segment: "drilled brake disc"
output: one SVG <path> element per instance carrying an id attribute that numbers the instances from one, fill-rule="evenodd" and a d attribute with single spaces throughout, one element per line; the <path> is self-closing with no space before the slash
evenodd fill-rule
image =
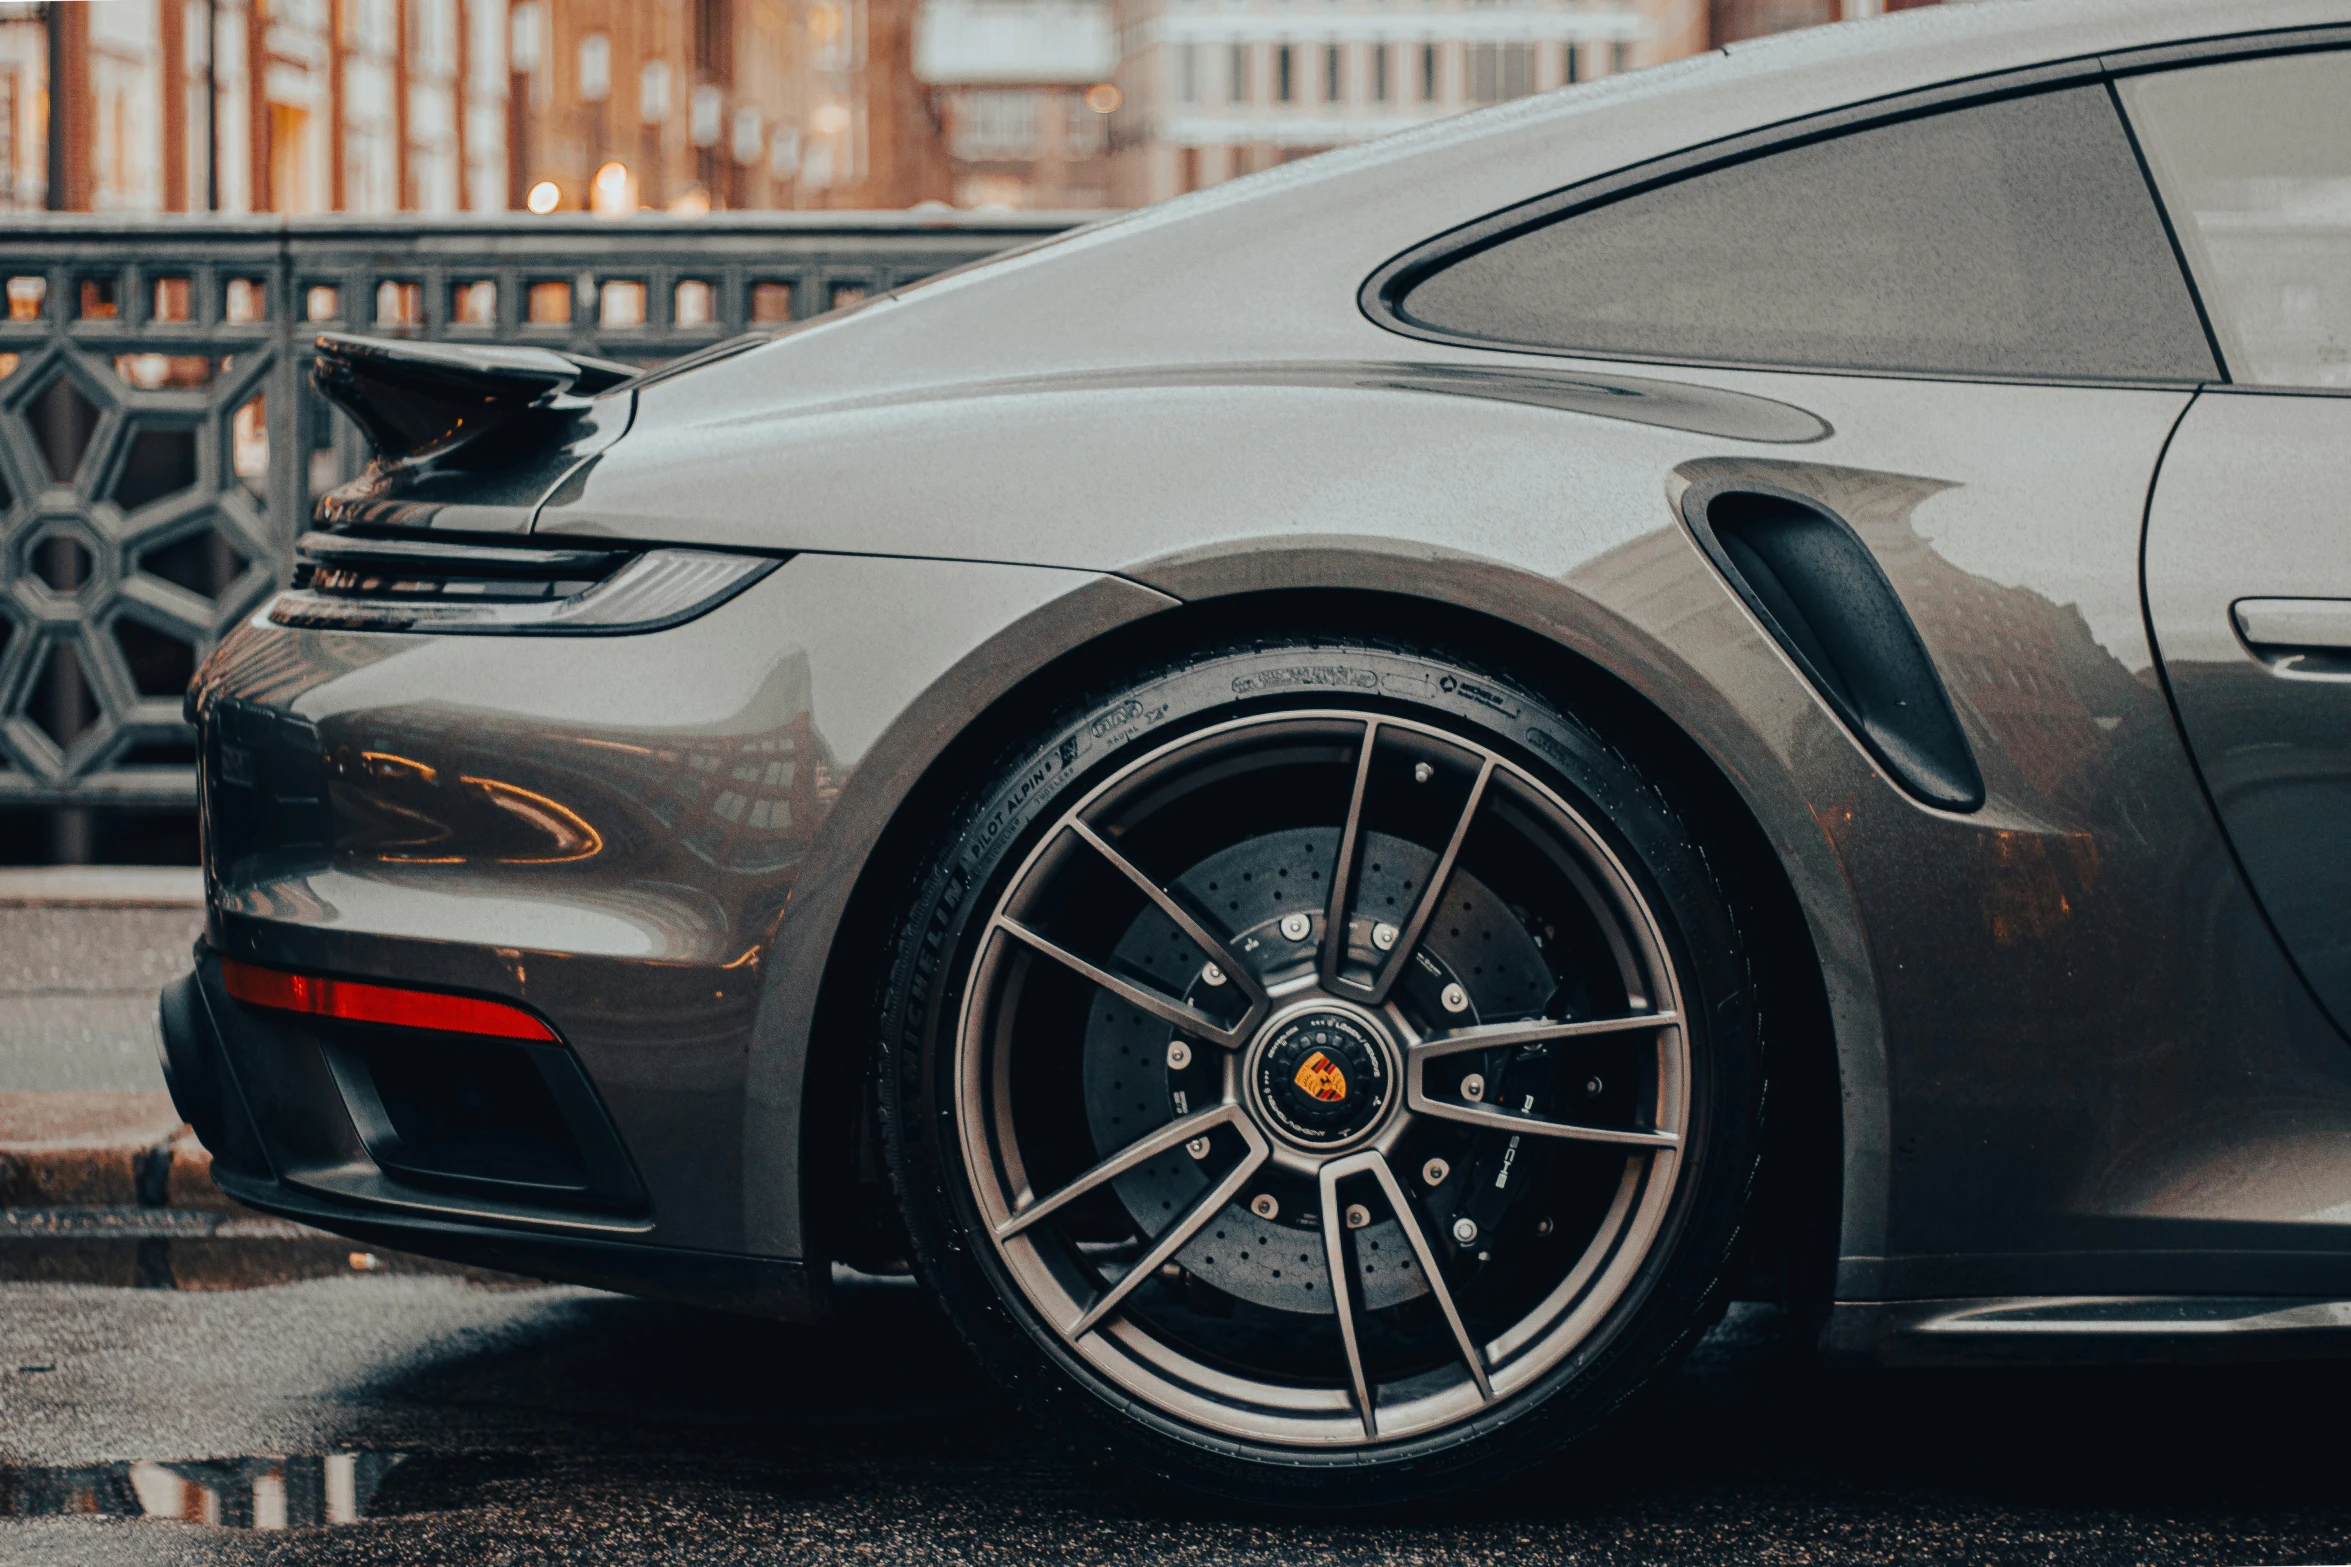
<path id="1" fill-rule="evenodd" d="M 1175 880 L 1178 892 L 1234 937 L 1228 945 L 1267 987 L 1311 971 L 1338 840 L 1336 828 L 1315 826 L 1264 835 L 1217 852 Z M 1398 988 L 1399 1004 L 1424 1030 L 1532 1015 L 1549 1002 L 1555 984 L 1540 947 L 1503 901 L 1472 875 L 1457 868 L 1420 945 L 1426 957 Z M 1169 1120 L 1216 1102 L 1219 1067 L 1214 1047 L 1186 1047 L 1171 1062 L 1172 1026 L 1103 995 L 1089 1015 L 1083 1056 L 1084 1098 L 1096 1154 L 1108 1155 Z M 1319 1215 L 1297 1206 L 1269 1220 L 1251 1212 L 1244 1192 L 1175 1256 L 1191 1276 L 1240 1300 L 1293 1313 L 1331 1314 L 1331 1292 Z M 1156 908 L 1148 908 L 1124 932 L 1113 953 L 1114 964 L 1199 1003 L 1214 987 L 1201 977 L 1199 950 Z M 1112 1187 L 1143 1235 L 1156 1237 L 1211 1184 L 1201 1165 L 1180 1148 L 1122 1175 Z M 1361 916 L 1403 919 L 1437 856 L 1407 840 L 1368 832 L 1355 905 Z M 1368 1309 L 1393 1306 L 1428 1292 L 1401 1228 L 1391 1216 L 1355 1234 L 1358 1286 Z M 1442 1012 L 1436 996 L 1453 981 L 1464 987 L 1470 1006 L 1456 1015 Z M 1368 967 L 1377 957 L 1368 944 L 1369 919 L 1358 918 L 1350 955 Z M 1287 939 L 1279 928 L 1285 914 L 1309 916 L 1313 929 L 1304 941 Z"/>

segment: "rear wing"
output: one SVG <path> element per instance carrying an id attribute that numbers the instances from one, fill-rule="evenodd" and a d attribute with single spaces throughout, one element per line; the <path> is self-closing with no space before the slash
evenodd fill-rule
<path id="1" fill-rule="evenodd" d="M 318 338 L 311 376 L 314 387 L 353 418 L 385 465 L 449 453 L 517 423 L 545 425 L 582 412 L 591 397 L 640 374 L 635 366 L 535 347 L 417 342 L 325 333 Z"/>

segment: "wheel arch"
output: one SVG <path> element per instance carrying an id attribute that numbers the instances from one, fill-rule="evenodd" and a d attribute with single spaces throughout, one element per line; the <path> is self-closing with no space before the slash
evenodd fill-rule
<path id="1" fill-rule="evenodd" d="M 1874 996 L 1832 1007 L 1818 933 L 1855 917 L 1832 865 L 1833 899 L 1802 897 L 1788 867 L 1791 847 L 1824 847 L 1794 780 L 1770 762 L 1761 739 L 1734 722 L 1733 757 L 1691 714 L 1722 700 L 1674 683 L 1679 661 L 1606 608 L 1565 587 L 1484 562 L 1424 549 L 1406 557 L 1337 542 L 1303 547 L 1294 538 L 1278 551 L 1223 551 L 1149 565 L 1129 576 L 1170 596 L 1164 607 L 1103 628 L 1024 669 L 1004 670 L 970 721 L 940 744 L 874 839 L 835 929 L 814 1006 L 798 1100 L 796 1196 L 807 1255 L 869 1268 L 895 1263 L 904 1247 L 880 1154 L 870 1082 L 870 1014 L 889 928 L 941 821 L 974 776 L 992 776 L 1007 749 L 1030 737 L 1041 715 L 1190 648 L 1264 632 L 1268 625 L 1437 646 L 1519 677 L 1584 715 L 1662 787 L 1697 830 L 1747 930 L 1776 1093 L 1768 1113 L 1763 1173 L 1740 1261 L 1740 1292 L 1782 1298 L 1807 1313 L 1826 1310 L 1842 1236 L 1868 1245 L 1877 1193 L 1851 1190 L 1849 1170 L 1872 1168 L 1870 1133 L 1884 1122 L 1854 1104 L 1856 1082 L 1883 1081 L 1876 1029 L 1839 1027 L 1839 1019 L 1876 1017 Z M 1783 832 L 1766 829 L 1776 806 Z"/>

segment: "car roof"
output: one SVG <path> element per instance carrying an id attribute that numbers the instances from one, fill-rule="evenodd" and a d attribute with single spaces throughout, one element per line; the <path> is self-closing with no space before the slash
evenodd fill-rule
<path id="1" fill-rule="evenodd" d="M 2216 7 L 2210 0 L 1973 0 L 1779 35 L 1506 103 L 1178 197 L 910 289 L 890 307 L 858 321 L 854 347 L 802 339 L 792 384 L 770 378 L 760 401 L 818 399 L 841 385 L 971 379 L 1142 364 L 1172 365 L 1397 353 L 1403 341 L 1371 324 L 1356 306 L 1356 289 L 1387 261 L 1435 236 L 1531 199 L 1651 160 L 1800 119 L 1957 81 L 2175 42 L 2351 23 L 2351 0 L 2272 0 Z M 743 381 L 768 377 L 760 354 L 740 364 Z"/>

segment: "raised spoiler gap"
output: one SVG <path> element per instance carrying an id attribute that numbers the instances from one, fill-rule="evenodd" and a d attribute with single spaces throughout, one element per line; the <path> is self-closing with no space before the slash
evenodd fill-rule
<path id="1" fill-rule="evenodd" d="M 577 414 L 591 397 L 640 374 L 635 366 L 536 347 L 415 342 L 330 333 L 319 335 L 311 376 L 314 386 L 352 418 L 373 445 L 379 462 L 388 465 L 427 456 L 445 456 L 519 422 L 539 424 Z"/>

